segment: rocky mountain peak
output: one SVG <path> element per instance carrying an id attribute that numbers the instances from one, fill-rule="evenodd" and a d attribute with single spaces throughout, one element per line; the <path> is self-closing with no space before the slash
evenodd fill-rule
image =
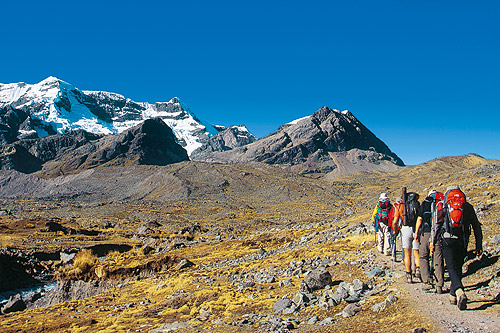
<path id="1" fill-rule="evenodd" d="M 208 157 L 211 153 L 231 150 L 240 147 L 250 144 L 256 140 L 255 136 L 251 134 L 245 126 L 242 125 L 238 126 L 233 126 L 226 128 L 220 126 L 217 128 L 219 132 L 210 138 L 208 142 L 191 153 L 191 159 L 196 160 L 203 160 Z"/>
<path id="2" fill-rule="evenodd" d="M 310 116 L 301 118 L 282 126 L 275 132 L 266 137 L 242 147 L 229 151 L 208 153 L 202 160 L 223 163 L 257 161 L 280 166 L 304 173 L 313 173 L 317 172 L 326 173 L 332 172 L 339 173 L 349 173 L 357 171 L 380 170 L 388 171 L 404 164 L 400 158 L 396 155 L 379 139 L 348 111 L 338 111 L 325 106 L 316 111 Z"/>

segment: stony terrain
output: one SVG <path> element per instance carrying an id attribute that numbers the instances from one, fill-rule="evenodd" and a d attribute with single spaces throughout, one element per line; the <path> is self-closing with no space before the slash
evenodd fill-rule
<path id="1" fill-rule="evenodd" d="M 469 155 L 437 159 L 415 167 L 402 167 L 390 173 L 376 171 L 339 177 L 310 177 L 262 163 L 214 164 L 187 161 L 164 166 L 100 166 L 71 175 L 25 174 L 14 171 L 0 171 L 0 284 L 10 290 L 30 285 L 33 279 L 55 283 L 4 301 L 0 324 L 4 332 L 62 332 L 125 331 L 166 332 L 174 330 L 190 332 L 220 331 L 265 332 L 394 331 L 399 332 L 424 331 L 495 332 L 500 325 L 500 206 L 500 162 Z M 485 257 L 475 258 L 472 252 L 466 264 L 465 284 L 470 299 L 469 310 L 461 312 L 447 303 L 447 295 L 424 294 L 419 283 L 408 285 L 403 280 L 401 263 L 392 263 L 374 250 L 374 237 L 369 217 L 380 192 L 387 192 L 393 200 L 404 186 L 424 196 L 431 187 L 443 191 L 450 184 L 460 184 L 483 222 Z"/>

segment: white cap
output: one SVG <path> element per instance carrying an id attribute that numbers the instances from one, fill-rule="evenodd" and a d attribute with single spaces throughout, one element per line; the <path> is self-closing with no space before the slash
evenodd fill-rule
<path id="1" fill-rule="evenodd" d="M 381 193 L 379 197 L 379 201 L 387 200 L 388 198 L 385 192 L 384 192 L 382 193 Z"/>
<path id="2" fill-rule="evenodd" d="M 428 197 L 432 196 L 434 194 L 438 192 L 435 190 L 430 190 L 428 194 Z"/>
<path id="3" fill-rule="evenodd" d="M 448 186 L 446 190 L 447 192 L 453 190 L 460 190 L 460 187 L 457 185 L 450 185 L 452 186 Z"/>

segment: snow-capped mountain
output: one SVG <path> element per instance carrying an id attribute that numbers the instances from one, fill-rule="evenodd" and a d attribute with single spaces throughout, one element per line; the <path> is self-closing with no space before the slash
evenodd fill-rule
<path id="1" fill-rule="evenodd" d="M 82 91 L 66 82 L 54 77 L 50 77 L 36 84 L 17 83 L 7 84 L 0 84 L 0 116 L 4 118 L 0 123 L 0 142 L 9 143 L 15 139 L 43 137 L 49 135 L 74 130 L 82 129 L 88 132 L 102 134 L 115 134 L 137 125 L 147 119 L 159 117 L 172 129 L 179 143 L 189 154 L 207 142 L 209 138 L 219 132 L 219 128 L 201 121 L 184 105 L 175 97 L 167 102 L 150 103 L 133 101 L 119 94 L 101 91 Z"/>

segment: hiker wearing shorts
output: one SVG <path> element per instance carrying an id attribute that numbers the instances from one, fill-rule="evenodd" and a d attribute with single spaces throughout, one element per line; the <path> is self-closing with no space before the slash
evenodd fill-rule
<path id="1" fill-rule="evenodd" d="M 413 192 L 407 193 L 404 187 L 404 195 L 405 199 L 395 212 L 392 225 L 397 225 L 398 221 L 402 220 L 403 224 L 401 228 L 402 244 L 404 257 L 404 261 L 407 283 L 413 283 L 413 276 L 414 276 L 421 281 L 420 266 L 419 245 L 414 238 L 414 231 L 420 205 L 418 201 L 418 194 Z M 412 275 L 412 251 L 415 264 L 415 273 Z"/>

